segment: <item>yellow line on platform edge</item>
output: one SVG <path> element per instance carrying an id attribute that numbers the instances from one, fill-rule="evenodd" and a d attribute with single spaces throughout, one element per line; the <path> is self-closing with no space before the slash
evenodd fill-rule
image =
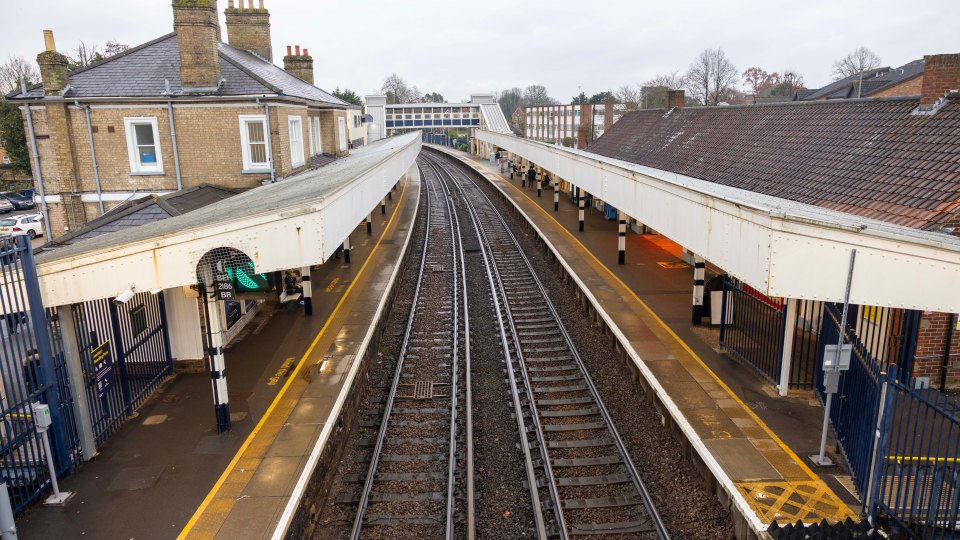
<path id="1" fill-rule="evenodd" d="M 681 338 L 627 285 L 605 264 L 598 259 L 578 238 L 528 194 L 505 179 L 501 179 L 526 198 L 547 217 L 551 219 L 599 265 L 606 270 L 614 280 L 628 291 L 631 295 L 701 366 L 714 380 L 721 387 L 726 391 L 771 438 L 774 442 L 796 462 L 801 469 L 810 476 L 812 480 L 823 481 L 814 471 L 767 426 L 732 390 L 692 349 L 685 341 Z"/>
<path id="2" fill-rule="evenodd" d="M 232 459 L 224 471 L 178 536 L 178 540 L 184 540 L 199 520 L 249 446 L 258 434 L 293 382 L 310 355 L 323 336 L 336 315 L 372 259 L 387 232 L 402 209 L 402 203 L 407 191 L 407 183 L 405 182 L 392 215 L 380 235 L 375 245 L 345 292 L 323 325 L 289 377 L 261 418 Z"/>

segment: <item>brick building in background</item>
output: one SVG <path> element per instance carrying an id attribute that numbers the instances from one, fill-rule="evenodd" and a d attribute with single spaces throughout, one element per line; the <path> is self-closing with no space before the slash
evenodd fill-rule
<path id="1" fill-rule="evenodd" d="M 216 0 L 173 0 L 174 32 L 84 68 L 68 72 L 68 58 L 56 51 L 52 33 L 45 32 L 46 50 L 38 55 L 42 84 L 7 97 L 21 103 L 28 139 L 33 138 L 39 157 L 39 172 L 33 165 L 38 201 L 47 217 L 51 238 L 76 229 L 124 201 L 141 195 L 169 193 L 183 188 L 207 184 L 246 189 L 295 174 L 318 163 L 348 152 L 348 114 L 358 114 L 358 109 L 313 85 L 313 60 L 306 50 L 289 51 L 283 60 L 289 72 L 273 65 L 269 13 L 260 0 L 259 7 L 236 5 L 231 0 L 225 12 L 228 42 L 222 42 Z"/>
<path id="2" fill-rule="evenodd" d="M 636 111 L 624 117 L 588 148 L 590 152 L 749 191 L 815 205 L 917 229 L 960 236 L 960 93 L 960 53 L 925 56 L 922 74 L 911 78 L 923 82 L 910 96 L 858 99 L 835 99 L 724 107 L 684 107 L 683 91 L 669 92 L 667 109 Z M 900 365 L 933 386 L 960 387 L 960 332 L 957 315 L 932 311 L 907 311 L 879 306 L 853 306 L 850 323 L 875 356 Z M 858 272 L 870 272 L 864 262 L 857 260 Z"/>
<path id="3" fill-rule="evenodd" d="M 558 105 L 525 107 L 523 111 L 524 117 L 517 123 L 523 126 L 523 136 L 532 140 L 553 143 L 562 143 L 564 139 L 573 140 L 576 148 L 582 148 L 599 137 L 626 113 L 626 106 L 610 101 L 601 105 L 585 104 Z"/>

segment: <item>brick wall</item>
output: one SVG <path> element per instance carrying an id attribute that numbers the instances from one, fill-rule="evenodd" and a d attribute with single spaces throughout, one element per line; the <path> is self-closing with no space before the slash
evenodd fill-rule
<path id="1" fill-rule="evenodd" d="M 930 377 L 931 385 L 937 386 L 940 380 L 948 330 L 949 326 L 956 323 L 954 314 L 935 312 L 923 312 L 918 330 L 917 345 L 914 362 L 913 375 L 919 377 Z M 960 331 L 955 330 L 951 342 L 950 356 L 947 367 L 947 387 L 951 388 L 960 387 Z"/>
<path id="2" fill-rule="evenodd" d="M 239 8 L 231 6 L 224 11 L 227 30 L 228 43 L 235 47 L 253 52 L 272 63 L 273 59 L 270 32 L 269 13 L 266 9 L 245 7 L 242 0 Z"/>
<path id="3" fill-rule="evenodd" d="M 924 71 L 921 95 L 921 105 L 929 106 L 935 102 L 949 90 L 960 89 L 960 53 L 954 54 L 929 55 L 924 57 Z"/>
<path id="4" fill-rule="evenodd" d="M 119 103 L 108 105 L 94 105 L 91 110 L 91 122 L 102 191 L 120 193 L 176 190 L 176 173 L 167 106 Z M 32 109 L 44 184 L 45 195 L 64 195 L 62 202 L 48 204 L 51 236 L 56 237 L 100 215 L 96 202 L 75 203 L 68 209 L 65 194 L 96 194 L 96 186 L 84 109 L 71 105 L 49 104 Z M 184 188 L 206 183 L 238 188 L 258 187 L 270 173 L 243 173 L 239 115 L 264 115 L 264 108 L 249 103 L 176 104 L 174 109 L 181 174 Z M 276 105 L 270 107 L 272 148 L 277 177 L 290 176 L 309 166 L 308 115 L 321 114 L 324 152 L 334 152 L 336 148 L 336 116 L 346 118 L 346 111 L 311 111 L 300 105 Z M 155 175 L 131 175 L 124 118 L 131 117 L 156 118 L 163 172 Z M 292 168 L 288 121 L 290 115 L 300 116 L 305 165 Z"/>
<path id="5" fill-rule="evenodd" d="M 898 84 L 893 85 L 878 92 L 873 93 L 869 97 L 873 98 L 878 97 L 911 96 L 916 96 L 920 95 L 923 82 L 923 76 L 921 75 Z"/>
<path id="6" fill-rule="evenodd" d="M 346 155 L 349 150 L 340 151 L 338 119 L 343 117 L 346 131 L 347 128 L 346 123 L 348 119 L 345 111 L 339 110 L 327 110 L 319 112 L 320 120 L 321 142 L 323 153 L 342 155 Z"/>

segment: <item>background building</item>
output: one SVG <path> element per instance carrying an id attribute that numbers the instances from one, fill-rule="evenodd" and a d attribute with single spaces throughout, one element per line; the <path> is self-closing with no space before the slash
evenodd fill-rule
<path id="1" fill-rule="evenodd" d="M 565 144 L 582 148 L 599 137 L 626 113 L 626 105 L 609 102 L 601 105 L 586 104 L 525 107 L 523 126 L 525 138 L 538 141 Z"/>

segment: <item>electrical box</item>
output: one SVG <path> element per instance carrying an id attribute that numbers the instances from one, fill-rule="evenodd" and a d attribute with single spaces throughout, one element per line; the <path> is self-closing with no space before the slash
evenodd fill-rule
<path id="1" fill-rule="evenodd" d="M 833 344 L 826 344 L 823 357 L 823 371 L 847 371 L 850 366 L 852 348 L 852 344 L 844 344 L 840 349 L 839 359 L 837 353 L 837 345 Z"/>
<path id="2" fill-rule="evenodd" d="M 33 417 L 35 424 L 38 428 L 48 428 L 51 426 L 52 422 L 50 414 L 49 406 L 45 404 L 35 403 L 32 404 L 33 412 Z"/>

